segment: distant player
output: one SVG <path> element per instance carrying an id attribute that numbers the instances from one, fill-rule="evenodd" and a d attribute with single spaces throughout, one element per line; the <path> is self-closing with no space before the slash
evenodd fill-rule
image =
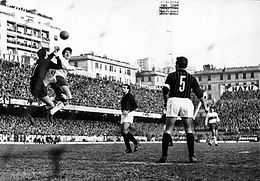
<path id="1" fill-rule="evenodd" d="M 220 121 L 219 117 L 218 116 L 217 112 L 215 112 L 214 106 L 210 106 L 209 112 L 206 117 L 205 120 L 205 126 L 209 125 L 209 129 L 211 133 L 211 140 L 210 138 L 208 143 L 211 147 L 214 143 L 216 147 L 217 146 L 218 146 L 217 138 L 218 136 L 218 124 Z"/>
<path id="2" fill-rule="evenodd" d="M 193 120 L 194 108 L 193 104 L 191 100 L 191 92 L 192 90 L 199 99 L 204 107 L 205 111 L 207 111 L 206 103 L 203 97 L 203 92 L 200 88 L 196 79 L 185 70 L 187 66 L 188 62 L 187 58 L 183 57 L 177 57 L 176 65 L 176 71 L 171 73 L 167 76 L 163 90 L 164 102 L 167 108 L 166 111 L 166 128 L 163 135 L 162 144 L 162 156 L 159 160 L 159 163 L 164 163 L 167 161 L 168 149 L 169 143 L 171 139 L 171 135 L 175 122 L 178 118 L 179 115 L 182 119 L 184 125 L 187 141 L 190 162 L 198 162 L 194 154 L 194 145 L 193 124 Z"/>
<path id="3" fill-rule="evenodd" d="M 64 103 L 65 103 L 72 98 L 71 92 L 68 85 L 67 78 L 68 71 L 72 71 L 74 70 L 81 69 L 70 65 L 69 62 L 70 57 L 71 59 L 72 50 L 70 47 L 66 47 L 62 52 L 62 57 L 60 57 L 62 65 L 62 67 L 61 69 L 57 69 L 54 76 L 55 77 L 57 81 L 56 82 L 51 84 L 52 89 L 53 88 L 56 95 L 56 99 L 57 101 L 62 101 L 62 103 L 60 102 L 57 105 L 55 109 L 51 110 L 51 114 L 53 115 L 53 114 L 64 106 L 63 102 Z"/>
<path id="4" fill-rule="evenodd" d="M 131 89 L 130 85 L 126 84 L 124 84 L 123 87 L 123 94 L 124 94 L 121 100 L 121 108 L 122 112 L 121 119 L 121 132 L 124 139 L 124 141 L 126 148 L 126 153 L 132 153 L 132 150 L 130 145 L 130 141 L 132 141 L 134 145 L 134 152 L 135 152 L 139 149 L 140 145 L 140 144 L 129 131 L 129 128 L 130 126 L 133 122 L 134 117 L 133 112 L 137 107 L 137 104 L 134 97 L 131 93 Z"/>
<path id="5" fill-rule="evenodd" d="M 61 66 L 61 62 L 58 58 L 57 60 L 57 64 L 51 61 L 51 60 L 59 50 L 59 47 L 55 47 L 55 48 L 54 52 L 49 55 L 47 55 L 46 49 L 42 48 L 37 52 L 37 54 L 39 58 L 36 63 L 32 71 L 31 77 L 30 80 L 30 91 L 35 98 L 38 98 L 47 105 L 44 106 L 45 110 L 49 110 L 55 106 L 54 103 L 47 94 L 47 86 L 51 83 L 56 81 L 56 80 L 52 78 L 48 79 L 47 80 L 46 75 L 49 69 L 60 69 L 62 65 Z"/>

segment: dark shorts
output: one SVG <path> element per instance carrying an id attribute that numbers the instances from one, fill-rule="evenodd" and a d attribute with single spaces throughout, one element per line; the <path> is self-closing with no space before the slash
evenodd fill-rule
<path id="1" fill-rule="evenodd" d="M 57 96 L 59 97 L 62 93 L 61 88 L 59 87 L 64 86 L 68 86 L 68 83 L 66 79 L 65 79 L 61 76 L 56 76 L 56 78 L 57 82 L 52 84 L 51 85 L 51 86 L 53 89 L 56 95 Z"/>
<path id="2" fill-rule="evenodd" d="M 218 124 L 216 123 L 209 123 L 209 129 L 212 130 L 217 130 L 218 128 Z"/>
<path id="3" fill-rule="evenodd" d="M 35 98 L 41 98 L 47 96 L 47 89 L 44 84 L 43 82 L 38 86 L 36 85 L 36 81 L 31 81 L 30 84 L 30 90 L 32 94 Z"/>
<path id="4" fill-rule="evenodd" d="M 56 76 L 56 78 L 57 82 L 53 84 L 56 86 L 54 87 L 68 86 L 68 84 L 67 79 L 65 79 L 61 76 Z"/>

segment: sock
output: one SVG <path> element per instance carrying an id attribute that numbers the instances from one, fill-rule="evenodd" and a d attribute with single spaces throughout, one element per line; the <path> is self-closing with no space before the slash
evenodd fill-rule
<path id="1" fill-rule="evenodd" d="M 127 150 L 131 150 L 131 147 L 129 142 L 129 138 L 127 134 L 123 133 L 122 134 L 122 135 L 124 139 L 125 145 Z"/>
<path id="2" fill-rule="evenodd" d="M 194 137 L 193 133 L 189 133 L 186 135 L 187 139 L 187 143 L 188 147 L 189 157 L 194 157 Z"/>
<path id="3" fill-rule="evenodd" d="M 215 144 L 219 144 L 217 143 L 217 139 L 214 135 L 213 139 L 215 143 Z"/>
<path id="4" fill-rule="evenodd" d="M 137 141 L 134 137 L 129 131 L 127 134 L 127 135 L 130 141 L 132 141 L 136 146 L 137 142 Z"/>
<path id="5" fill-rule="evenodd" d="M 162 143 L 162 156 L 168 157 L 167 156 L 167 155 L 169 143 L 171 139 L 171 135 L 167 133 L 165 133 L 163 134 Z"/>

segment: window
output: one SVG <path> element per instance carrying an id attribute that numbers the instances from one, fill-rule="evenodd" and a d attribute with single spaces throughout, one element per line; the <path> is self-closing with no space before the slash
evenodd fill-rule
<path id="1" fill-rule="evenodd" d="M 141 82 L 144 82 L 144 77 L 141 77 Z"/>
<path id="2" fill-rule="evenodd" d="M 131 73 L 131 72 L 128 68 L 127 72 L 127 76 L 128 74 L 130 77 Z"/>
<path id="3" fill-rule="evenodd" d="M 237 72 L 235 75 L 236 80 L 237 79 L 239 78 L 239 74 Z"/>
<path id="4" fill-rule="evenodd" d="M 251 72 L 251 74 L 250 78 L 254 78 L 254 72 Z"/>
<path id="5" fill-rule="evenodd" d="M 95 68 L 98 69 L 98 63 L 95 63 Z"/>
<path id="6" fill-rule="evenodd" d="M 157 77 L 157 82 L 159 82 L 159 77 Z"/>
<path id="7" fill-rule="evenodd" d="M 243 79 L 246 79 L 246 73 L 243 73 Z"/>
<path id="8" fill-rule="evenodd" d="M 211 75 L 208 75 L 208 81 L 211 81 Z"/>
<path id="9" fill-rule="evenodd" d="M 102 69 L 102 65 L 101 63 L 99 68 Z"/>
<path id="10" fill-rule="evenodd" d="M 122 73 L 121 67 L 119 70 L 119 73 Z"/>
<path id="11" fill-rule="evenodd" d="M 201 75 L 200 74 L 198 78 L 200 82 L 202 79 Z"/>
<path id="12" fill-rule="evenodd" d="M 78 62 L 74 62 L 74 66 L 77 67 L 78 67 Z"/>
<path id="13" fill-rule="evenodd" d="M 107 65 L 105 65 L 105 70 L 107 70 Z"/>
<path id="14" fill-rule="evenodd" d="M 227 79 L 230 80 L 231 78 L 231 74 L 230 73 L 227 75 Z"/>
<path id="15" fill-rule="evenodd" d="M 208 94 L 208 100 L 212 100 L 212 95 L 210 94 Z"/>
<path id="16" fill-rule="evenodd" d="M 223 80 L 223 74 L 220 74 L 220 80 Z"/>
<path id="17" fill-rule="evenodd" d="M 208 90 L 211 90 L 211 85 L 208 85 Z"/>
<path id="18" fill-rule="evenodd" d="M 110 70 L 112 73 L 113 69 L 113 66 L 110 66 Z"/>
<path id="19" fill-rule="evenodd" d="M 148 81 L 151 81 L 151 76 L 148 76 Z"/>

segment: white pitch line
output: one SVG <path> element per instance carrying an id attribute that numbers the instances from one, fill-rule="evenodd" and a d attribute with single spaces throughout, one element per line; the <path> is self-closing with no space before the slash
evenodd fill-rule
<path id="1" fill-rule="evenodd" d="M 143 161 L 137 162 L 129 162 L 125 161 L 127 162 L 117 162 L 120 164 L 125 164 L 142 165 L 177 165 L 181 166 L 190 165 L 197 165 L 204 166 L 209 167 L 207 166 L 214 167 L 241 167 L 252 168 L 256 168 L 256 166 L 248 165 L 244 164 L 242 165 L 238 164 L 234 165 L 226 164 L 221 164 L 205 163 L 201 162 L 197 163 L 182 163 L 170 162 L 164 163 L 148 162 L 141 162 Z"/>

